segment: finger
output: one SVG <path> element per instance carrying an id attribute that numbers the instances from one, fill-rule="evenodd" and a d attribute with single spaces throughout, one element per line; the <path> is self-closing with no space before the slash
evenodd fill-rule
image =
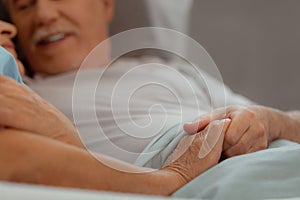
<path id="1" fill-rule="evenodd" d="M 0 110 L 0 124 L 4 126 L 17 128 L 18 129 L 25 129 L 29 128 L 25 125 L 28 124 L 35 124 L 34 118 L 35 119 L 37 114 L 34 109 L 28 109 L 25 103 L 20 104 L 21 102 L 15 99 L 5 97 L 1 95 L 0 96 L 0 105 L 1 103 Z"/>
<path id="2" fill-rule="evenodd" d="M 261 130 L 256 126 L 253 125 L 248 131 L 246 131 L 239 141 L 238 141 L 236 145 L 233 146 L 227 150 L 224 151 L 224 154 L 229 157 L 244 154 L 251 152 L 250 148 L 251 149 L 256 150 L 260 150 L 266 148 L 268 142 L 264 134 L 263 130 Z"/>
<path id="3" fill-rule="evenodd" d="M 10 83 L 15 81 L 11 78 L 3 75 L 0 75 L 0 85 Z"/>
<path id="4" fill-rule="evenodd" d="M 224 151 L 224 155 L 227 157 L 231 157 L 243 154 L 246 154 L 252 146 L 254 142 L 252 142 L 256 139 L 252 138 L 252 137 L 250 133 L 245 133 L 239 141 L 233 146 Z"/>
<path id="5" fill-rule="evenodd" d="M 24 85 L 20 84 L 13 80 L 9 78 L 5 77 L 0 77 L 0 94 L 3 95 L 7 96 L 16 95 L 21 96 L 23 94 L 27 93 L 31 94 L 32 92 L 33 91 Z"/>
<path id="6" fill-rule="evenodd" d="M 207 118 L 208 119 L 201 119 L 197 121 L 190 124 L 184 124 L 184 128 L 185 132 L 186 132 L 190 134 L 195 134 L 200 131 L 204 129 L 210 122 L 211 120 Z"/>
<path id="7" fill-rule="evenodd" d="M 250 120 L 246 117 L 244 117 L 244 113 L 240 113 L 238 114 L 233 114 L 232 117 L 232 122 L 231 122 L 225 135 L 224 148 L 224 150 L 226 150 L 237 144 L 238 142 L 241 138 L 248 130 L 251 126 L 251 120 Z"/>
<path id="8" fill-rule="evenodd" d="M 202 130 L 211 122 L 215 120 L 220 120 L 225 118 L 226 116 L 226 108 L 219 108 L 210 113 L 200 116 L 197 120 L 189 124 L 187 122 L 184 126 L 184 129 L 187 133 L 194 134 Z"/>
<path id="9" fill-rule="evenodd" d="M 201 148 L 199 152 L 199 158 L 202 159 L 204 158 L 213 151 L 218 151 L 218 150 L 222 151 L 224 136 L 227 129 L 231 121 L 230 119 L 226 119 L 222 120 L 218 120 L 213 122 L 205 129 L 204 133 L 200 133 L 203 135 L 202 137 L 204 136 Z"/>
<path id="10" fill-rule="evenodd" d="M 30 131 L 33 129 L 37 129 L 31 124 L 37 124 L 41 125 L 36 127 L 40 127 L 42 125 L 41 123 L 44 118 L 48 116 L 45 116 L 41 115 L 39 104 L 36 100 L 35 97 L 22 94 L 14 95 L 15 94 L 8 95 L 4 95 L 0 94 L 0 124 L 4 126 L 11 127 L 24 130 Z"/>
<path id="11" fill-rule="evenodd" d="M 13 79 L 12 78 L 1 75 L 0 76 L 0 87 L 7 86 L 21 86 L 21 84 L 20 84 L 16 81 Z M 23 86 L 24 88 L 24 85 Z"/>

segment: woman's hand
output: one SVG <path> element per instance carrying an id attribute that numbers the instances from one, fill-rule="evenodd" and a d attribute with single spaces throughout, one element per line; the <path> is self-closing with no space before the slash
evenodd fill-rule
<path id="1" fill-rule="evenodd" d="M 48 137 L 77 146 L 83 147 L 76 129 L 70 121 L 59 111 L 52 105 L 44 100 L 35 93 L 29 88 L 19 84 L 13 80 L 7 77 L 0 76 L 0 127 L 4 127 L 13 128 L 30 132 Z"/>
<path id="2" fill-rule="evenodd" d="M 280 131 L 271 126 L 276 120 L 276 116 L 279 114 L 275 112 L 277 111 L 261 106 L 250 106 L 246 107 L 242 106 L 229 106 L 231 107 L 217 109 L 211 113 L 202 116 L 196 121 L 191 124 L 185 124 L 184 128 L 188 133 L 192 134 L 196 133 L 206 127 L 211 121 L 219 119 L 230 118 L 231 122 L 227 131 L 225 134 L 224 147 L 223 152 L 226 157 L 230 157 L 238 155 L 243 154 L 254 152 L 265 149 L 268 147 L 269 142 L 279 138 Z M 282 123 L 280 120 L 276 122 Z"/>
<path id="3" fill-rule="evenodd" d="M 225 119 L 220 121 L 216 120 L 212 122 L 202 131 L 194 135 L 186 136 L 182 139 L 177 147 L 167 160 L 163 170 L 171 171 L 176 173 L 178 182 L 181 183 L 181 187 L 193 179 L 218 163 L 220 159 L 223 145 L 224 135 L 230 123 L 230 119 Z"/>

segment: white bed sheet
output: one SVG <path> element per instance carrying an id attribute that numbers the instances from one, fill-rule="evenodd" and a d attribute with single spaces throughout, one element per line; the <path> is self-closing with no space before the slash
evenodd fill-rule
<path id="1" fill-rule="evenodd" d="M 270 149 L 250 154 L 240 156 L 229 159 L 209 170 L 175 193 L 171 199 L 181 199 L 185 198 L 194 199 L 266 199 L 300 199 L 300 192 L 299 188 L 300 182 L 300 158 L 300 145 L 292 142 L 281 140 L 273 143 Z M 52 199 L 59 200 L 90 200 L 107 199 L 112 200 L 117 199 L 134 200 L 139 199 L 152 200 L 161 199 L 163 200 L 168 198 L 127 194 L 103 192 L 84 190 L 67 189 L 19 184 L 13 184 L 4 182 L 0 182 L 0 200 L 48 200 Z"/>
<path id="2" fill-rule="evenodd" d="M 153 196 L 148 196 L 128 194 L 117 193 L 107 192 L 100 192 L 87 190 L 67 189 L 51 187 L 40 186 L 21 184 L 16 184 L 4 182 L 0 182 L 0 199 L 3 200 L 100 200 L 98 199 L 105 200 L 120 200 L 118 199 L 127 200 L 141 200 L 139 199 L 148 200 L 165 200 L 169 198 Z"/>

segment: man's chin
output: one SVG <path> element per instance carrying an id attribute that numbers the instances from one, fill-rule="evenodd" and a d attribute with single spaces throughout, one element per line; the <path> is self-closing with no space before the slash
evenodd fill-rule
<path id="1" fill-rule="evenodd" d="M 32 68 L 35 73 L 40 74 L 46 76 L 52 76 L 64 73 L 72 72 L 76 71 L 80 68 L 80 64 L 70 63 L 72 64 L 67 64 L 67 65 L 62 62 L 59 64 L 51 64 L 51 62 L 48 62 L 47 65 L 42 65 L 36 66 Z M 44 67 L 41 67 L 42 66 Z"/>

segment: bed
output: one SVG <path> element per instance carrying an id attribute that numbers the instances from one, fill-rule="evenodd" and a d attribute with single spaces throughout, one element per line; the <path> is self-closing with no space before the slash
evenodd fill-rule
<path id="1" fill-rule="evenodd" d="M 300 153 L 300 145 L 298 144 L 283 140 L 279 140 L 272 143 L 269 149 L 262 151 L 250 154 L 235 157 L 224 161 L 204 173 L 176 192 L 169 198 L 176 199 L 292 199 L 300 197 L 299 185 L 300 181 L 300 161 L 299 157 Z M 128 199 L 132 200 L 139 199 L 167 199 L 162 197 L 146 196 L 83 190 L 56 188 L 41 186 L 0 182 L 0 196 L 1 200 L 14 200 L 25 199 L 34 200 L 43 198 L 44 200 L 51 199 L 61 200 L 78 199 L 92 200 L 97 199 Z M 165 160 L 163 159 L 153 159 L 149 162 L 155 162 L 157 165 L 157 160 Z M 157 156 L 164 156 L 162 152 Z"/>
<path id="2" fill-rule="evenodd" d="M 224 161 L 201 175 L 175 193 L 171 198 L 218 199 L 287 199 L 300 197 L 300 192 L 299 188 L 300 182 L 300 145 L 284 140 L 280 140 L 272 143 L 269 149 L 255 153 L 235 157 Z M 111 33 L 113 34 L 129 28 L 134 28 L 147 25 L 167 27 L 183 32 L 187 32 L 188 27 L 186 23 L 189 17 L 189 11 L 192 5 L 192 0 L 177 0 L 175 8 L 174 0 L 144 0 L 132 1 L 126 6 L 132 6 L 139 12 L 150 14 L 138 21 L 127 20 L 134 23 L 120 27 L 122 15 L 121 2 L 125 0 L 116 1 L 117 9 L 117 16 L 111 27 Z M 0 182 L 0 200 L 28 199 L 32 200 L 39 199 L 54 199 L 58 200 L 79 199 L 91 200 L 98 199 L 128 199 L 132 200 L 137 199 L 167 199 L 162 197 L 144 196 L 128 194 L 112 193 L 107 192 L 57 188 L 33 185 Z M 167 139 L 165 143 L 159 145 L 164 145 L 161 152 L 148 158 L 141 158 L 136 164 L 143 165 L 161 166 L 166 157 L 170 153 L 169 142 Z M 154 35 L 153 39 L 163 42 L 165 41 L 158 35 Z M 180 41 L 170 44 L 181 46 Z M 173 9 L 163 10 L 160 9 L 166 7 L 170 7 Z M 158 143 L 151 143 L 154 145 Z"/>

